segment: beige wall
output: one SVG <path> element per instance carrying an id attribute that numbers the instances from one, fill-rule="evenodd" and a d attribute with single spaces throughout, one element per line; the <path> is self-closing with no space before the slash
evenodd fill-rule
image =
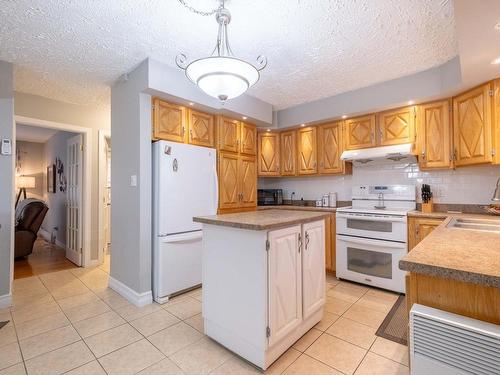
<path id="1" fill-rule="evenodd" d="M 45 184 L 45 180 L 46 176 L 45 171 L 44 143 L 31 142 L 25 141 L 16 141 L 16 178 L 18 175 L 35 177 L 35 181 L 36 187 L 32 189 L 27 189 L 27 198 L 33 198 L 44 200 Z M 19 191 L 16 184 L 16 195 Z M 21 197 L 20 200 L 24 198 Z"/>

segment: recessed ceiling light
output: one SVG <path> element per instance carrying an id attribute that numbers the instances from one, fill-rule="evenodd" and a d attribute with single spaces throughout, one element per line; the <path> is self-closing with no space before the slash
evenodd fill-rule
<path id="1" fill-rule="evenodd" d="M 301 127 L 304 127 L 305 126 L 304 122 L 302 125 L 301 123 Z"/>
<path id="2" fill-rule="evenodd" d="M 189 103 L 190 106 L 194 106 L 194 103 L 192 102 Z"/>
<path id="3" fill-rule="evenodd" d="M 409 100 L 411 101 L 408 101 L 408 105 L 413 105 L 415 102 L 413 100 Z"/>
<path id="4" fill-rule="evenodd" d="M 491 62 L 492 65 L 496 65 L 500 64 L 500 57 L 498 57 Z"/>
<path id="5" fill-rule="evenodd" d="M 242 116 L 242 119 L 245 120 L 247 119 L 247 116 Z"/>
<path id="6" fill-rule="evenodd" d="M 342 115 L 342 119 L 346 119 L 347 117 L 347 115 Z"/>

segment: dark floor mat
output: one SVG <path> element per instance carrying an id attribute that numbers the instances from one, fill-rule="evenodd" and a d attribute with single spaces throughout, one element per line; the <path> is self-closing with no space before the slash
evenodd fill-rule
<path id="1" fill-rule="evenodd" d="M 375 335 L 382 337 L 400 344 L 407 345 L 408 331 L 408 323 L 409 323 L 405 296 L 401 294 L 378 329 Z"/>
<path id="2" fill-rule="evenodd" d="M 0 321 L 0 329 L 2 328 L 10 322 L 8 321 Z"/>

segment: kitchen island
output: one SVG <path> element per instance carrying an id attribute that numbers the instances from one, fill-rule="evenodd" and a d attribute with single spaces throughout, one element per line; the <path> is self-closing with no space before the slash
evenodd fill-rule
<path id="1" fill-rule="evenodd" d="M 203 313 L 205 334 L 255 365 L 265 370 L 297 340 L 322 319 L 325 299 L 325 218 L 329 214 L 321 212 L 278 210 L 268 210 L 193 218 L 195 222 L 203 223 Z"/>

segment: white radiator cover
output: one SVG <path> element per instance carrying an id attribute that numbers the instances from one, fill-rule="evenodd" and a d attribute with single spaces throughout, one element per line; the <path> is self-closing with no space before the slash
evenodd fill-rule
<path id="1" fill-rule="evenodd" d="M 410 341 L 411 375 L 460 375 L 464 374 L 500 375 L 500 326 L 436 309 L 414 303 L 410 313 Z"/>

